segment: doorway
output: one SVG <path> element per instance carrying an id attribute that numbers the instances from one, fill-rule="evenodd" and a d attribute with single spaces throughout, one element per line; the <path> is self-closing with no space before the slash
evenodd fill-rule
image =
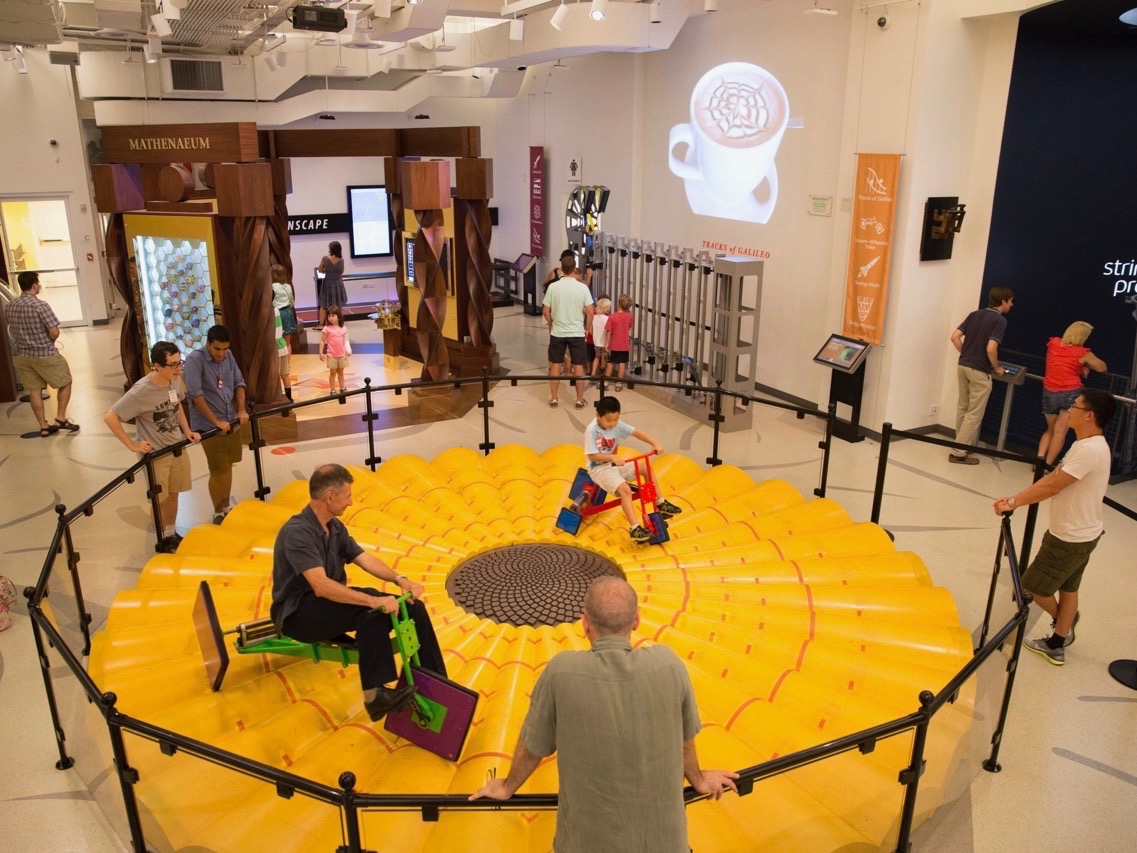
<path id="1" fill-rule="evenodd" d="M 62 325 L 80 325 L 86 322 L 78 280 L 78 271 L 71 234 L 66 197 L 8 198 L 0 200 L 0 237 L 10 286 L 18 293 L 17 277 L 22 271 L 38 272 L 42 289 L 41 298 L 50 305 Z"/>

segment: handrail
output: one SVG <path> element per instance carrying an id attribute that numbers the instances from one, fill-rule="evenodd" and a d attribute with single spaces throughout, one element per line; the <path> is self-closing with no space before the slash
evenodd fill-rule
<path id="1" fill-rule="evenodd" d="M 275 785 L 281 797 L 298 792 L 341 809 L 349 851 L 360 851 L 358 810 L 421 811 L 425 820 L 436 819 L 439 809 L 471 811 L 555 809 L 559 795 L 548 793 L 518 795 L 506 801 L 490 800 L 469 801 L 461 794 L 371 794 L 355 792 L 355 774 L 346 771 L 339 777 L 339 788 L 322 784 L 118 712 L 114 693 L 103 693 L 40 606 L 57 557 L 66 543 L 70 550 L 70 525 L 82 516 L 90 516 L 95 505 L 144 470 L 150 475 L 154 458 L 182 452 L 193 443 L 186 440 L 146 455 L 69 512 L 57 507 L 60 517 L 37 586 L 25 590 L 61 756 L 57 767 L 70 766 L 56 709 L 47 658 L 40 641 L 41 631 L 59 652 L 66 666 L 75 674 L 86 696 L 97 704 L 107 723 L 135 849 L 144 850 L 145 842 L 132 789 L 138 774 L 129 767 L 122 731 L 157 742 L 166 756 L 180 751 Z M 899 833 L 902 850 L 909 837 L 928 724 L 937 710 L 952 699 L 978 668 L 1018 629 L 1016 656 L 1021 645 L 1029 601 L 1021 591 L 1008 518 L 1003 521 L 1001 547 L 1005 544 L 1019 609 L 936 695 L 921 691 L 918 710 L 897 719 L 740 770 L 740 794 L 751 793 L 755 782 L 856 749 L 867 755 L 879 740 L 914 730 L 911 764 L 899 774 L 905 793 Z M 552 377 L 548 373 L 491 377 L 484 369 L 480 375 L 372 386 L 369 376 L 361 388 L 312 400 L 258 408 L 250 414 L 255 435 L 251 447 L 257 462 L 258 498 L 267 493 L 259 463 L 262 442 L 258 440 L 260 419 L 363 394 L 367 402 L 365 419 L 369 436 L 369 466 L 375 463 L 373 393 L 392 390 L 397 396 L 408 390 L 480 384 L 486 441 L 480 446 L 487 454 L 493 446 L 489 431 L 490 382 L 548 382 Z M 826 420 L 821 486 L 814 493 L 824 495 L 835 414 L 834 405 L 822 412 L 722 388 L 626 377 L 629 390 L 637 384 L 714 395 L 716 412 L 726 396 Z M 889 435 L 914 438 L 955 448 L 963 445 L 895 430 L 887 423 L 881 454 L 882 464 L 886 464 Z M 720 421 L 708 414 L 713 430 L 713 459 L 717 459 Z M 1013 670 L 1008 677 L 999 734 L 1009 705 Z M 689 787 L 684 790 L 684 801 L 689 804 L 705 798 Z M 994 451 L 987 454 L 1016 461 L 1029 461 L 1017 454 Z M 201 434 L 203 439 L 221 433 L 215 428 Z M 998 748 L 997 742 L 988 764 L 994 763 Z M 82 619 L 82 594 L 76 585 Z"/>

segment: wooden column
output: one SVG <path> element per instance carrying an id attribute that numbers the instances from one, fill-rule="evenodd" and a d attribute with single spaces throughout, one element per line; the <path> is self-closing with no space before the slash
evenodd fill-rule
<path id="1" fill-rule="evenodd" d="M 384 329 L 384 355 L 391 357 L 399 357 L 402 351 L 401 340 L 404 335 L 410 335 L 406 274 L 402 242 L 402 228 L 405 211 L 399 179 L 400 173 L 398 158 L 392 156 L 384 158 L 384 169 L 385 183 L 389 197 L 390 211 L 394 226 L 392 230 L 392 244 L 393 254 L 396 264 L 396 293 L 400 307 L 400 329 Z"/>
<path id="2" fill-rule="evenodd" d="M 414 252 L 416 281 L 422 296 L 414 322 L 419 352 L 424 364 L 422 376 L 424 380 L 446 379 L 450 374 L 449 352 L 443 331 L 446 319 L 447 300 L 451 287 L 445 233 L 443 209 L 450 207 L 449 176 L 449 163 L 445 161 L 401 161 L 401 182 L 404 206 L 414 211 L 417 224 Z"/>
<path id="3" fill-rule="evenodd" d="M 494 318 L 490 289 L 492 285 L 492 261 L 489 249 L 492 233 L 488 199 L 492 196 L 492 161 L 485 158 L 458 158 L 457 163 L 457 187 L 455 199 L 455 245 L 456 279 L 459 310 L 463 312 L 470 343 L 464 350 L 460 371 L 462 375 L 477 374 L 483 366 L 496 373 L 498 368 L 497 354 L 491 338 Z"/>

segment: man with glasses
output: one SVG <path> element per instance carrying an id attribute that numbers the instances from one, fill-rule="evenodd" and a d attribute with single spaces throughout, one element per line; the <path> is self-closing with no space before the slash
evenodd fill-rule
<path id="1" fill-rule="evenodd" d="M 174 445 L 185 439 L 194 442 L 200 441 L 200 434 L 191 430 L 181 403 L 185 396 L 181 381 L 182 359 L 177 346 L 168 342 L 157 342 L 150 350 L 152 372 L 137 382 L 110 408 L 103 420 L 121 443 L 129 449 L 142 455 Z M 179 494 L 192 488 L 192 475 L 188 452 L 176 456 L 170 454 L 154 460 L 154 484 L 160 488 L 161 541 L 156 550 L 161 553 L 174 553 L 181 540 L 175 529 Z M 123 421 L 135 420 L 136 436 L 133 441 L 123 428 Z"/>
<path id="2" fill-rule="evenodd" d="M 206 439 L 203 444 L 209 471 L 208 489 L 214 508 L 213 523 L 220 524 L 230 509 L 233 465 L 242 460 L 243 431 L 249 419 L 246 408 L 246 383 L 231 350 L 231 334 L 225 325 L 215 325 L 208 329 L 206 347 L 191 352 L 185 361 L 184 380 L 190 404 L 190 424 L 198 433 L 215 428 L 221 433 Z M 239 422 L 236 431 L 230 427 L 233 421 Z"/>
<path id="3" fill-rule="evenodd" d="M 997 499 L 993 507 L 998 515 L 1051 497 L 1049 526 L 1036 557 L 1022 577 L 1022 587 L 1033 594 L 1034 601 L 1052 617 L 1052 634 L 1048 637 L 1027 640 L 1024 647 L 1058 666 L 1065 664 L 1065 648 L 1074 642 L 1078 611 L 1078 591 L 1083 573 L 1103 531 L 1102 503 L 1108 484 L 1112 454 L 1103 433 L 1116 408 L 1112 394 L 1100 389 L 1084 388 L 1069 410 L 1069 423 L 1077 439 L 1054 471 L 1015 495 Z"/>

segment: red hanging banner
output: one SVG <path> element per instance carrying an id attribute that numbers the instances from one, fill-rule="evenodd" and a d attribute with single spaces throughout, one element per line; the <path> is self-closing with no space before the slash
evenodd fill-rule
<path id="1" fill-rule="evenodd" d="M 900 161 L 899 154 L 859 154 L 857 163 L 843 328 L 844 335 L 878 345 L 882 342 Z"/>
<path id="2" fill-rule="evenodd" d="M 545 248 L 545 204 L 546 198 L 545 159 L 543 146 L 530 146 L 530 237 L 531 241 L 530 254 L 539 257 L 544 256 Z"/>

